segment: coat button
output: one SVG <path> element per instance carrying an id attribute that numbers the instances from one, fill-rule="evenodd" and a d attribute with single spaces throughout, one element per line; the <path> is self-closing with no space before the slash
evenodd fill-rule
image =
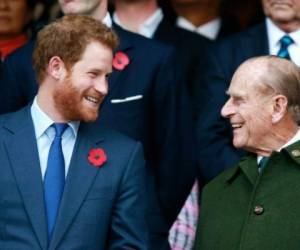
<path id="1" fill-rule="evenodd" d="M 264 210 L 264 208 L 260 205 L 256 205 L 254 208 L 254 212 L 256 215 L 260 215 L 263 214 Z"/>
<path id="2" fill-rule="evenodd" d="M 299 157 L 300 155 L 300 150 L 296 149 L 291 152 L 294 157 Z"/>

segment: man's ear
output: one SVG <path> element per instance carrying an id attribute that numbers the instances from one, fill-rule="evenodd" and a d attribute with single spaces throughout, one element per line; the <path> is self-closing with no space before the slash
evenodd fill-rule
<path id="1" fill-rule="evenodd" d="M 59 80 L 63 79 L 65 76 L 67 71 L 64 63 L 60 57 L 56 56 L 53 56 L 49 61 L 47 70 L 49 75 L 51 75 L 54 79 Z"/>
<path id="2" fill-rule="evenodd" d="M 272 122 L 275 123 L 279 122 L 283 117 L 287 111 L 288 103 L 288 102 L 287 98 L 283 95 L 277 95 L 272 98 L 273 100 L 273 107 Z"/>

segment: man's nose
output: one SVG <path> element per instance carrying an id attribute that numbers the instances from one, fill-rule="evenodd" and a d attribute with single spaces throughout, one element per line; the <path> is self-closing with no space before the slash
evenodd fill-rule
<path id="1" fill-rule="evenodd" d="M 94 86 L 95 89 L 103 95 L 107 95 L 109 87 L 108 88 L 108 83 L 106 78 L 102 78 L 98 80 L 97 80 Z"/>
<path id="2" fill-rule="evenodd" d="M 228 118 L 232 115 L 234 114 L 235 110 L 232 103 L 232 98 L 230 98 L 224 105 L 221 110 L 221 113 L 222 117 L 227 118 Z"/>

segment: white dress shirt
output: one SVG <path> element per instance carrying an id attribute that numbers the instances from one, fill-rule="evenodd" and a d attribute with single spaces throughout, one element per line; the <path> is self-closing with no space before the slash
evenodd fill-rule
<path id="1" fill-rule="evenodd" d="M 221 19 L 219 18 L 217 18 L 200 26 L 197 27 L 188 20 L 185 18 L 181 16 L 180 15 L 177 19 L 176 23 L 178 27 L 197 33 L 202 35 L 208 38 L 209 39 L 214 40 L 216 39 L 221 27 Z"/>
<path id="2" fill-rule="evenodd" d="M 109 27 L 110 29 L 112 26 L 112 20 L 108 11 L 102 21 L 102 23 Z"/>
<path id="3" fill-rule="evenodd" d="M 35 135 L 37 142 L 38 153 L 40 162 L 41 172 L 43 180 L 45 175 L 50 147 L 54 139 L 55 135 L 55 128 L 50 126 L 55 122 L 38 106 L 37 99 L 36 96 L 31 107 L 31 114 L 35 131 Z M 76 139 L 79 126 L 79 122 L 70 122 L 68 127 L 65 131 L 62 136 L 62 149 L 64 157 L 65 163 L 65 176 L 66 178 L 69 168 L 70 162 L 74 147 Z"/>
<path id="4" fill-rule="evenodd" d="M 138 31 L 137 33 L 144 36 L 148 38 L 152 38 L 158 26 L 163 19 L 163 13 L 161 9 L 162 8 L 159 8 L 149 17 L 139 26 Z M 115 14 L 114 12 L 113 17 L 114 22 L 123 28 L 126 29 L 122 24 L 116 13 Z"/>
<path id="5" fill-rule="evenodd" d="M 277 55 L 278 52 L 280 48 L 280 39 L 285 35 L 289 35 L 294 41 L 294 43 L 289 46 L 288 49 L 291 60 L 298 66 L 300 66 L 300 29 L 290 33 L 286 33 L 280 29 L 268 18 L 266 18 L 266 22 L 267 32 L 268 38 L 269 52 L 272 55 Z"/>

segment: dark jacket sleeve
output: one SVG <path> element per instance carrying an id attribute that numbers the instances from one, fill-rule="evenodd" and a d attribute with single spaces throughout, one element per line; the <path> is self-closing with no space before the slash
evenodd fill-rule
<path id="1" fill-rule="evenodd" d="M 216 45 L 213 51 L 209 54 L 206 67 L 207 71 L 204 77 L 202 96 L 198 97 L 201 102 L 205 104 L 198 117 L 197 124 L 197 129 L 198 149 L 197 154 L 202 176 L 204 176 L 206 182 L 209 181 L 220 173 L 225 169 L 235 164 L 244 153 L 244 152 L 236 149 L 232 144 L 232 130 L 228 120 L 221 116 L 221 110 L 228 98 L 226 92 L 229 86 L 233 72 L 234 72 L 236 65 L 232 63 L 232 56 L 229 51 L 224 51 L 225 46 Z"/>
<path id="2" fill-rule="evenodd" d="M 182 72 L 179 68 L 178 62 L 174 53 L 166 53 L 156 78 L 156 83 L 154 91 L 155 127 L 155 142 L 157 149 L 157 156 L 153 156 L 154 160 L 158 163 L 155 174 L 157 182 L 158 196 L 164 212 L 171 225 L 176 218 L 190 191 L 195 179 L 196 164 L 195 151 L 196 146 L 192 119 L 190 102 L 187 95 L 186 86 L 182 79 Z"/>

